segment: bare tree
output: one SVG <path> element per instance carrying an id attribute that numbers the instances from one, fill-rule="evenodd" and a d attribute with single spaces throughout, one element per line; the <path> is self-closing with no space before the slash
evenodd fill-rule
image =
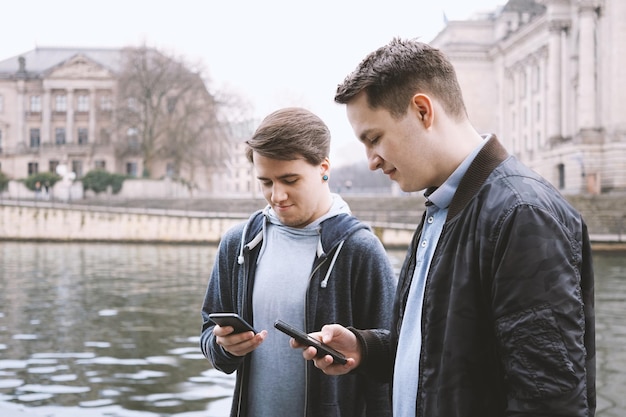
<path id="1" fill-rule="evenodd" d="M 198 70 L 192 71 L 184 61 L 151 48 L 142 47 L 125 49 L 122 55 L 122 68 L 118 80 L 118 105 L 116 113 L 120 139 L 117 144 L 116 150 L 118 157 L 137 156 L 142 158 L 144 170 L 143 175 L 147 177 L 159 176 L 152 172 L 156 162 L 168 161 L 176 177 L 190 184 L 195 184 L 196 173 L 200 170 L 207 172 L 219 169 L 228 153 L 228 130 L 218 117 L 218 107 Z"/>

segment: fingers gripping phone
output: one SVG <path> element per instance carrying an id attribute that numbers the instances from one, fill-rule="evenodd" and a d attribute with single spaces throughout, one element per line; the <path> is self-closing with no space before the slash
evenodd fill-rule
<path id="1" fill-rule="evenodd" d="M 277 320 L 274 324 L 275 328 L 292 337 L 297 341 L 302 344 L 315 347 L 317 350 L 317 356 L 321 357 L 328 355 L 332 356 L 335 363 L 345 364 L 347 361 L 344 355 L 318 340 L 286 323 L 281 320 Z"/>
<path id="2" fill-rule="evenodd" d="M 222 327 L 226 326 L 230 326 L 234 328 L 234 333 L 240 333 L 250 331 L 257 333 L 255 329 L 247 322 L 236 313 L 209 313 L 209 319 L 213 322 L 217 324 Z"/>

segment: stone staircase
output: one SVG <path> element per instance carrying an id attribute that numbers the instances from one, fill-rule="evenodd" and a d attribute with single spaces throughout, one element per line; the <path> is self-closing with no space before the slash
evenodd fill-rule
<path id="1" fill-rule="evenodd" d="M 590 196 L 586 195 L 568 196 L 567 198 L 573 206 L 577 208 L 587 223 L 590 234 L 595 235 L 620 235 L 622 240 L 626 240 L 626 195 L 614 195 L 608 194 L 602 195 Z"/>

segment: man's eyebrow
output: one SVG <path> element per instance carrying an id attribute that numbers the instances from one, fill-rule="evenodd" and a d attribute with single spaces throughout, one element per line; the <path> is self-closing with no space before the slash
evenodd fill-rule
<path id="1" fill-rule="evenodd" d="M 287 179 L 285 178 L 296 177 L 300 175 L 296 173 L 295 173 L 287 173 L 277 177 L 278 180 Z M 269 178 L 261 176 L 257 176 L 257 179 L 260 180 L 269 180 Z"/>
<path id="2" fill-rule="evenodd" d="M 358 139 L 363 142 L 364 142 L 368 141 L 368 137 L 369 137 L 373 134 L 375 134 L 375 130 L 371 128 L 364 130 L 358 137 Z"/>

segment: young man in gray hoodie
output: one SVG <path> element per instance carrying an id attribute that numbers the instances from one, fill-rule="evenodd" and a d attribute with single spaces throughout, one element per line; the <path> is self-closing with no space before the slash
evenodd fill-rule
<path id="1" fill-rule="evenodd" d="M 385 383 L 375 382 L 354 374 L 339 377 L 325 375 L 290 347 L 288 337 L 272 327 L 275 320 L 281 319 L 306 332 L 318 331 L 324 323 L 338 323 L 359 328 L 389 328 L 396 278 L 383 246 L 368 226 L 351 215 L 348 205 L 339 195 L 331 193 L 328 182 L 330 173 L 330 131 L 319 117 L 302 108 L 285 108 L 268 115 L 247 143 L 247 157 L 253 164 L 268 206 L 253 214 L 248 221 L 229 230 L 222 238 L 202 309 L 203 325 L 200 344 L 202 351 L 216 369 L 229 373 L 238 371 L 231 416 L 277 417 L 281 416 L 334 417 L 380 417 L 391 416 L 389 386 Z M 255 327 L 258 333 L 249 332 L 234 334 L 231 327 L 214 325 L 208 317 L 211 312 L 236 312 Z"/>

